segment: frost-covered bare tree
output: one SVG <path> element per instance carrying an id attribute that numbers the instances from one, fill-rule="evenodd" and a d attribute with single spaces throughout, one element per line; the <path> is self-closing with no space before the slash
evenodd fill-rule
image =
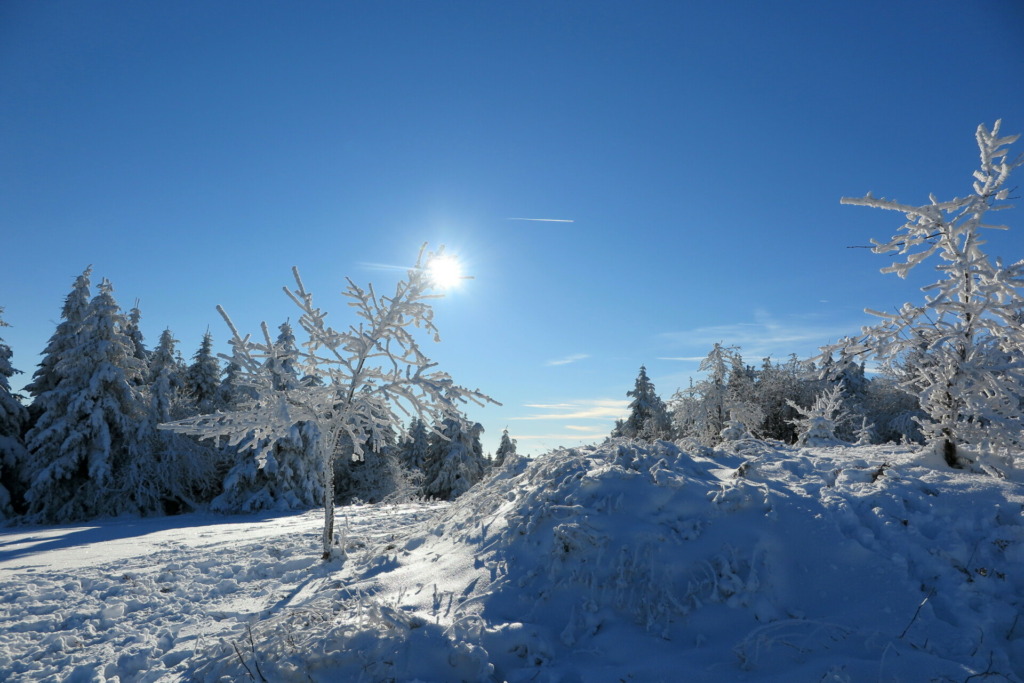
<path id="1" fill-rule="evenodd" d="M 329 560 L 334 546 L 334 501 L 333 460 L 341 444 L 351 444 L 351 458 L 362 459 L 366 443 L 375 448 L 391 428 L 401 429 L 402 416 L 416 415 L 437 423 L 447 418 L 461 419 L 460 407 L 469 401 L 481 405 L 494 401 L 483 393 L 457 385 L 447 373 L 435 370 L 436 365 L 424 354 L 413 333 L 416 328 L 440 341 L 429 300 L 436 298 L 429 265 L 443 256 L 443 248 L 432 254 L 424 248 L 391 297 L 378 295 L 372 286 L 364 289 L 349 279 L 345 294 L 359 321 L 340 332 L 327 324 L 326 314 L 314 305 L 312 298 L 294 267 L 295 289 L 283 289 L 301 311 L 298 323 L 307 338 L 295 351 L 284 351 L 272 338 L 265 322 L 262 326 L 262 342 L 240 334 L 222 307 L 217 307 L 232 332 L 232 355 L 224 357 L 238 367 L 234 382 L 250 390 L 252 398 L 240 402 L 236 410 L 197 416 L 165 424 L 164 428 L 208 438 L 226 436 L 234 446 L 253 449 L 257 461 L 264 463 L 275 441 L 291 434 L 293 426 L 304 421 L 315 425 L 319 433 L 317 447 L 324 474 L 324 507 L 323 554 Z M 306 381 L 283 386 L 267 368 L 288 359 Z M 283 352 L 294 356 L 287 359 L 279 357 Z"/>
<path id="2" fill-rule="evenodd" d="M 1009 158 L 1008 148 L 1019 136 L 1000 137 L 998 120 L 991 131 L 979 125 L 976 135 L 981 160 L 980 169 L 974 172 L 973 193 L 943 202 L 931 195 L 929 204 L 915 206 L 868 195 L 862 198 L 843 198 L 841 203 L 899 211 L 907 220 L 887 242 L 872 241 L 875 254 L 897 253 L 899 260 L 881 271 L 905 278 L 910 270 L 932 257 L 939 257 L 940 281 L 922 288 L 926 293 L 924 305 L 905 304 L 893 314 L 867 310 L 882 320 L 877 325 L 864 328 L 860 336 L 835 345 L 848 355 L 874 355 L 900 371 L 903 388 L 919 397 L 926 418 L 921 427 L 949 466 L 960 468 L 969 463 L 961 447 L 967 445 L 1005 450 L 1022 446 L 1021 404 L 1024 399 L 1024 339 L 1020 315 L 1024 307 L 1024 260 L 1007 266 L 983 253 L 982 229 L 1008 229 L 986 222 L 988 212 L 1009 208 L 1007 182 L 1012 170 L 1024 163 L 1024 157 Z"/>
<path id="3" fill-rule="evenodd" d="M 699 370 L 706 373 L 706 378 L 673 397 L 673 410 L 677 431 L 684 436 L 694 436 L 708 446 L 718 442 L 730 419 L 731 394 L 728 382 L 731 368 L 742 367 L 742 359 L 739 354 L 739 347 L 715 343 L 711 351 L 701 362 Z M 757 426 L 748 423 L 747 427 Z"/>

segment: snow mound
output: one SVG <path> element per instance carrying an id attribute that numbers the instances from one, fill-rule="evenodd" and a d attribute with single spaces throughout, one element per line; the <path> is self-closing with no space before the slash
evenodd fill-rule
<path id="1" fill-rule="evenodd" d="M 976 474 L 934 468 L 906 449 L 879 447 L 797 449 L 774 444 L 692 456 L 672 444 L 611 440 L 600 446 L 555 452 L 533 461 L 518 458 L 404 537 L 370 549 L 361 560 L 345 563 L 335 582 L 299 607 L 255 624 L 249 639 L 215 648 L 193 672 L 198 680 L 265 676 L 267 680 L 578 681 L 631 680 L 755 681 L 964 680 L 1018 681 L 1024 666 L 1024 625 L 1019 618 L 1024 602 L 1024 493 L 1020 485 Z"/>

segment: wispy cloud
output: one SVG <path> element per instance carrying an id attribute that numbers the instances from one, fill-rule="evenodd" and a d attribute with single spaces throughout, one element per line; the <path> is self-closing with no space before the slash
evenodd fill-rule
<path id="1" fill-rule="evenodd" d="M 510 217 L 505 220 L 520 221 L 545 222 L 566 223 L 573 223 L 576 222 L 572 219 L 542 218 L 511 217 Z"/>
<path id="2" fill-rule="evenodd" d="M 671 346 L 679 349 L 684 354 L 661 357 L 661 359 L 692 362 L 702 360 L 716 342 L 740 347 L 744 359 L 752 360 L 767 357 L 781 358 L 793 353 L 806 357 L 816 354 L 819 347 L 849 334 L 857 332 L 864 320 L 838 321 L 808 316 L 788 316 L 780 318 L 763 309 L 754 311 L 753 322 L 738 322 L 726 325 L 698 327 L 693 329 L 661 333 L 659 339 Z"/>
<path id="3" fill-rule="evenodd" d="M 547 366 L 559 366 L 574 363 L 590 357 L 589 354 L 573 354 L 562 358 L 548 361 L 544 364 Z"/>
<path id="4" fill-rule="evenodd" d="M 536 404 L 524 404 L 524 407 L 530 408 L 545 409 L 569 409 L 574 407 L 574 404 L 565 403 L 547 404 L 542 404 L 538 403 Z"/>
<path id="5" fill-rule="evenodd" d="M 597 430 L 588 433 L 564 433 L 542 434 L 520 435 L 515 436 L 517 441 L 569 442 L 590 442 L 602 440 L 609 435 L 609 429 Z"/>
<path id="6" fill-rule="evenodd" d="M 561 404 L 528 404 L 524 407 L 535 408 L 544 412 L 509 418 L 515 420 L 574 420 L 585 419 L 612 420 L 624 418 L 628 412 L 629 401 L 624 399 L 593 399 Z"/>
<path id="7" fill-rule="evenodd" d="M 599 398 L 547 403 L 540 402 L 522 405 L 527 413 L 508 419 L 517 423 L 519 427 L 511 427 L 510 431 L 521 444 L 536 453 L 543 453 L 560 446 L 571 447 L 586 443 L 598 442 L 609 436 L 616 420 L 625 418 L 629 411 L 629 401 L 624 399 L 603 399 Z"/>

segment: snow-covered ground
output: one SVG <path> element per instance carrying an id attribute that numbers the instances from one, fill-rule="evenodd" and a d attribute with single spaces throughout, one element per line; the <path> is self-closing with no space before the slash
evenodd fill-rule
<path id="1" fill-rule="evenodd" d="M 14 529 L 0 534 L 0 680 L 54 680 L 481 681 L 1024 681 L 1024 487 L 1013 480 L 947 469 L 937 459 L 894 446 L 805 449 L 741 441 L 720 452 L 611 441 L 601 446 L 556 452 L 532 461 L 518 459 L 450 505 L 362 506 L 347 509 L 346 557 L 324 565 L 316 558 L 320 515 L 237 517 L 192 516 L 54 528 Z"/>
<path id="2" fill-rule="evenodd" d="M 17 527 L 0 531 L 0 681 L 125 681 L 191 680 L 190 659 L 224 639 L 244 640 L 249 623 L 294 608 L 331 581 L 343 562 L 323 563 L 320 559 L 321 511 L 302 514 L 229 516 L 192 514 L 175 517 L 109 520 L 73 526 Z M 351 553 L 375 544 L 432 515 L 436 505 L 360 506 L 343 509 L 338 520 Z"/>

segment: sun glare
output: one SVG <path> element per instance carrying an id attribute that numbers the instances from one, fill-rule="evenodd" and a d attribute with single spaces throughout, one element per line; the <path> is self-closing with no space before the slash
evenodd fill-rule
<path id="1" fill-rule="evenodd" d="M 453 256 L 444 255 L 431 260 L 428 266 L 428 274 L 435 287 L 442 289 L 450 289 L 461 283 L 466 277 L 463 273 L 461 263 Z"/>

